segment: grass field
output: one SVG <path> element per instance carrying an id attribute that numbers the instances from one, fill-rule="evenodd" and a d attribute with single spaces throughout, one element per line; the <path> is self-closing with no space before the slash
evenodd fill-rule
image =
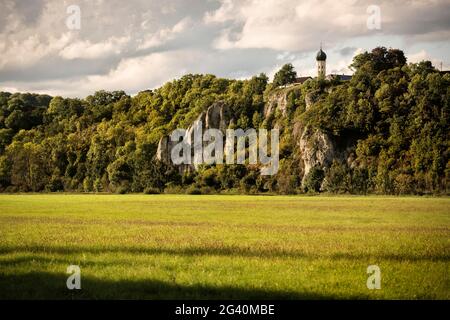
<path id="1" fill-rule="evenodd" d="M 339 197 L 141 195 L 107 195 L 35 194 L 31 195 L 0 195 L 0 298 L 48 298 L 81 299 L 89 298 L 202 299 L 210 298 L 345 299 L 450 299 L 450 198 Z M 68 265 L 80 265 L 82 290 L 67 290 L 66 285 Z M 378 265 L 381 270 L 381 290 L 369 290 L 366 285 L 368 275 L 365 271 L 369 265 Z"/>

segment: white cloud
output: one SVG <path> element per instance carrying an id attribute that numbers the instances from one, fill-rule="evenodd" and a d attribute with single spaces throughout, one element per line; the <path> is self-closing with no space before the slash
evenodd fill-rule
<path id="1" fill-rule="evenodd" d="M 154 33 L 144 39 L 137 49 L 140 50 L 147 49 L 159 46 L 175 38 L 177 34 L 181 33 L 188 29 L 192 25 L 192 21 L 190 17 L 187 17 L 182 19 L 171 28 L 165 28 L 161 29 Z"/>
<path id="2" fill-rule="evenodd" d="M 213 73 L 219 76 L 241 78 L 264 72 L 273 75 L 284 63 L 292 62 L 301 76 L 315 74 L 315 55 L 321 41 L 328 56 L 328 72 L 347 73 L 354 49 L 360 47 L 369 50 L 380 45 L 399 48 L 405 51 L 410 61 L 429 59 L 437 66 L 444 59 L 444 69 L 448 68 L 450 52 L 450 0 L 378 0 L 375 4 L 380 5 L 382 18 L 380 31 L 367 30 L 366 22 L 368 5 L 374 4 L 373 0 L 226 0 L 215 1 L 209 0 L 180 1 L 116 0 L 100 1 L 76 0 L 81 9 L 82 21 L 81 31 L 68 30 L 65 23 L 67 16 L 66 8 L 72 1 L 49 0 L 31 1 L 0 0 L 3 4 L 0 13 L 0 85 L 3 89 L 42 92 L 80 97 L 101 89 L 111 90 L 122 89 L 130 93 L 157 86 L 185 72 Z"/>
<path id="3" fill-rule="evenodd" d="M 11 91 L 26 91 L 31 90 L 38 93 L 45 93 L 53 95 L 62 95 L 72 97 L 81 97 L 89 95 L 98 90 L 124 90 L 128 93 L 132 94 L 142 90 L 158 87 L 167 81 L 181 76 L 187 71 L 184 67 L 185 63 L 193 63 L 198 60 L 198 53 L 193 51 L 173 51 L 162 53 L 154 53 L 141 57 L 123 59 L 116 67 L 106 74 L 90 75 L 82 78 L 68 79 L 63 82 L 57 80 L 43 81 L 39 83 L 3 83 L 2 90 L 6 88 Z"/>
<path id="4" fill-rule="evenodd" d="M 169 79 L 173 79 L 182 75 L 184 63 L 191 62 L 195 53 L 183 51 L 173 51 L 162 53 L 153 53 L 146 56 L 135 58 L 129 58 L 121 61 L 117 67 L 105 75 L 95 75 L 87 77 L 86 89 L 92 91 L 93 87 L 98 90 L 102 89 L 111 90 L 126 90 L 130 92 L 134 92 L 148 88 L 152 88 L 160 85 Z"/>
<path id="5" fill-rule="evenodd" d="M 29 36 L 22 40 L 15 39 L 5 35 L 0 35 L 0 48 L 2 52 L 0 56 L 0 70 L 6 68 L 17 67 L 24 68 L 32 65 L 41 59 L 65 47 L 71 40 L 73 36 L 69 33 L 64 33 L 59 37 L 51 36 L 47 38 L 37 34 Z"/>
<path id="6" fill-rule="evenodd" d="M 206 12 L 204 16 L 203 20 L 206 24 L 221 23 L 231 20 L 235 19 L 236 17 L 236 8 L 234 5 L 233 0 L 222 0 L 222 2 L 220 8 L 212 12 Z"/>
<path id="7" fill-rule="evenodd" d="M 424 50 L 422 50 L 420 51 L 415 53 L 408 56 L 408 62 L 416 63 L 425 60 L 430 60 L 428 53 Z"/>
<path id="8" fill-rule="evenodd" d="M 82 42 L 81 40 L 71 43 L 63 48 L 59 53 L 62 58 L 70 60 L 79 58 L 84 59 L 95 59 L 107 57 L 107 56 L 120 54 L 123 49 L 131 39 L 128 37 L 112 37 L 104 41 L 96 43 L 92 43 L 88 40 Z"/>
<path id="9" fill-rule="evenodd" d="M 410 38 L 431 39 L 442 39 L 448 32 L 450 16 L 450 6 L 447 0 L 412 0 L 396 1 L 382 0 L 378 4 L 381 10 L 381 31 L 368 30 L 366 22 L 370 15 L 366 10 L 369 5 L 373 4 L 373 0 L 264 0 L 223 0 L 221 6 L 215 11 L 207 12 L 204 16 L 204 23 L 229 23 L 214 43 L 216 49 L 249 48 L 265 48 L 277 50 L 306 51 L 316 47 L 321 40 L 332 46 L 336 45 L 350 37 L 370 36 L 377 33 L 389 35 L 404 35 Z"/>
<path id="10" fill-rule="evenodd" d="M 224 30 L 214 43 L 215 47 L 219 49 L 242 48 L 268 48 L 278 50 L 309 50 L 318 46 L 319 41 L 328 39 L 331 29 L 334 37 L 354 29 L 361 29 L 360 26 L 365 26 L 365 16 L 361 14 L 357 15 L 358 11 L 362 11 L 363 6 L 356 6 L 356 0 L 345 0 L 339 1 L 329 0 L 319 1 L 315 0 L 297 1 L 282 0 L 252 1 L 237 1 L 225 0 L 217 11 L 205 13 L 204 22 L 222 22 L 231 20 L 237 29 L 241 25 L 239 32 L 231 28 Z M 234 30 L 234 35 L 230 31 Z"/>

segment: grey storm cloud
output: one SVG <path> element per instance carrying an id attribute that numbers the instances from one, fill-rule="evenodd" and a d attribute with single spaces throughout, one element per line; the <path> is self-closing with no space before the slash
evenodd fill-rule
<path id="1" fill-rule="evenodd" d="M 292 62 L 302 75 L 314 72 L 314 53 L 322 40 L 329 53 L 329 69 L 344 73 L 355 53 L 398 40 L 407 47 L 401 47 L 415 59 L 444 59 L 449 56 L 450 24 L 450 4 L 448 0 L 387 0 L 377 1 L 381 15 L 381 30 L 367 29 L 368 7 L 374 0 L 189 0 L 150 1 L 146 0 L 74 0 L 0 0 L 0 90 L 45 92 L 56 95 L 83 96 L 100 89 L 112 90 L 123 89 L 130 93 L 158 86 L 185 73 L 213 73 L 223 77 L 244 78 L 262 72 L 272 75 L 283 63 Z M 78 5 L 81 11 L 81 30 L 70 30 L 66 25 L 69 5 Z"/>
<path id="2" fill-rule="evenodd" d="M 336 50 L 339 54 L 343 56 L 347 56 L 351 54 L 357 50 L 357 47 L 346 47 Z"/>
<path id="3" fill-rule="evenodd" d="M 38 22 L 43 11 L 45 6 L 45 0 L 31 0 L 9 1 L 5 0 L 1 2 L 2 11 L 1 9 L 0 14 L 0 31 L 6 26 L 7 22 L 7 18 L 9 14 L 14 14 L 16 18 L 22 25 L 29 26 L 33 26 Z"/>

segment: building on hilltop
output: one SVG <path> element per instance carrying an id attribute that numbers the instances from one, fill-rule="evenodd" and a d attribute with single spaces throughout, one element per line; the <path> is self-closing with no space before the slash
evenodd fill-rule
<path id="1" fill-rule="evenodd" d="M 332 74 L 326 75 L 326 63 L 327 57 L 326 53 L 322 50 L 322 44 L 316 56 L 317 68 L 317 77 L 320 78 L 328 80 L 334 80 L 336 79 L 342 81 L 347 81 L 351 80 L 352 76 L 350 75 L 346 75 Z"/>
<path id="2" fill-rule="evenodd" d="M 302 84 L 308 80 L 313 78 L 309 76 L 305 76 L 307 77 L 298 77 L 295 79 L 295 83 L 298 84 Z"/>
<path id="3" fill-rule="evenodd" d="M 331 80 L 348 81 L 352 79 L 352 75 L 338 74 L 330 74 L 326 75 L 326 63 L 327 57 L 326 53 L 322 50 L 322 45 L 321 45 L 319 50 L 316 55 L 317 77 L 317 78 L 322 79 Z M 292 85 L 297 84 L 302 84 L 308 80 L 313 78 L 310 76 L 306 76 L 302 77 L 297 77 Z"/>
<path id="4" fill-rule="evenodd" d="M 318 78 L 325 78 L 326 72 L 326 62 L 327 56 L 323 50 L 322 49 L 322 44 L 316 56 L 317 68 L 317 74 Z"/>

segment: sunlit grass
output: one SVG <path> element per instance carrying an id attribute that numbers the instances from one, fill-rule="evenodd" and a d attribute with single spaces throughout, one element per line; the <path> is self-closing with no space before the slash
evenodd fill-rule
<path id="1" fill-rule="evenodd" d="M 174 195 L 36 195 L 0 195 L 0 298 L 293 298 L 361 298 L 365 299 L 394 298 L 417 298 L 450 299 L 449 263 L 450 257 L 450 198 L 382 197 L 196 196 Z M 81 266 L 82 290 L 70 292 L 66 287 L 66 267 L 72 264 Z M 368 290 L 366 268 L 373 263 L 381 267 L 382 281 L 380 290 Z"/>

